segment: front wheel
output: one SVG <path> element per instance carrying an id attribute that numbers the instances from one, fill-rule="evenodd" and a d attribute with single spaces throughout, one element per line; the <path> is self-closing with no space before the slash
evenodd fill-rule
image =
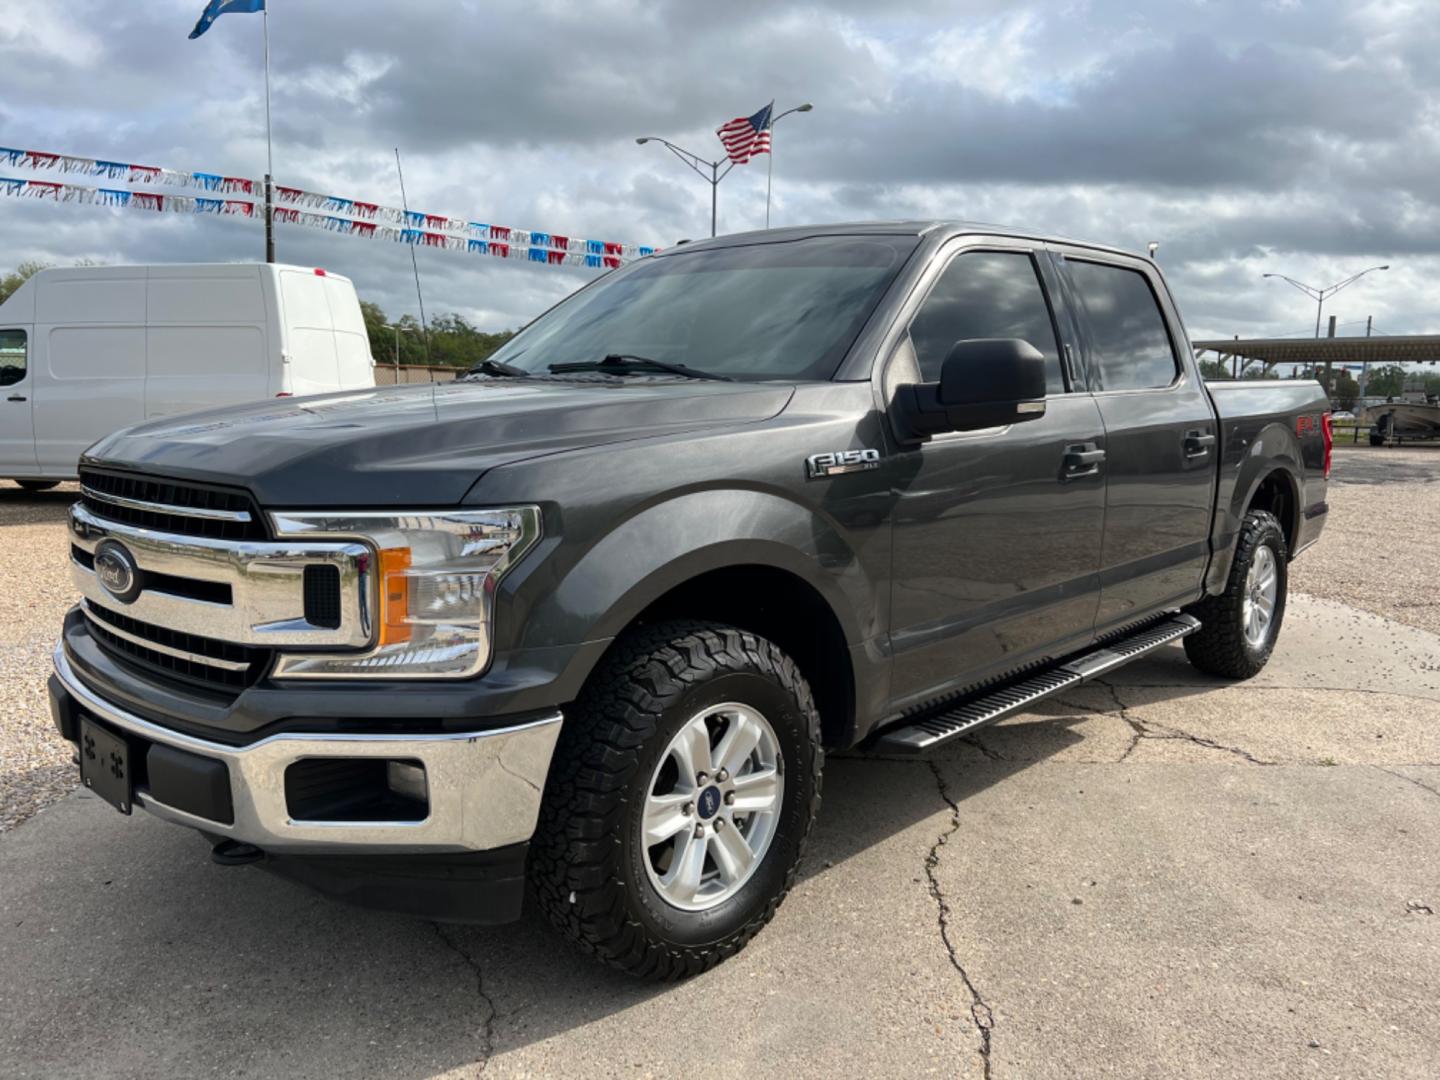
<path id="1" fill-rule="evenodd" d="M 36 480 L 17 480 L 16 483 L 25 491 L 31 493 L 37 493 L 46 491 L 54 488 L 58 485 L 59 481 Z"/>
<path id="2" fill-rule="evenodd" d="M 622 638 L 565 718 L 532 847 L 530 873 L 537 900 L 550 921 L 596 958 L 632 974 L 666 980 L 703 972 L 739 950 L 769 921 L 792 884 L 802 851 L 818 809 L 822 754 L 818 717 L 808 685 L 793 661 L 771 642 L 745 631 L 713 623 L 662 623 Z"/>
<path id="3" fill-rule="evenodd" d="M 1286 539 L 1278 520 L 1270 512 L 1253 510 L 1245 516 L 1225 592 L 1205 599 L 1189 609 L 1202 622 L 1201 628 L 1183 640 L 1187 657 L 1198 670 L 1223 677 L 1241 679 L 1253 676 L 1265 666 L 1273 650 L 1285 610 L 1288 576 Z"/>

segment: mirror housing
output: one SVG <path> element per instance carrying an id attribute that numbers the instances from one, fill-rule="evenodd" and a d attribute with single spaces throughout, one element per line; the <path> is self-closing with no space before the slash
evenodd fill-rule
<path id="1" fill-rule="evenodd" d="M 898 386 L 893 403 L 899 425 L 915 440 L 950 431 L 974 431 L 1040 419 L 1046 412 L 1046 377 L 1044 356 L 1022 338 L 957 340 L 944 361 L 939 382 Z"/>

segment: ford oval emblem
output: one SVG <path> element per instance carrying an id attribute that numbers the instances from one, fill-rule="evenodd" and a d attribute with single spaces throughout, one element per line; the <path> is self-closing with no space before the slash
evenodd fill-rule
<path id="1" fill-rule="evenodd" d="M 94 570 L 101 585 L 110 596 L 123 603 L 132 603 L 141 592 L 141 573 L 133 557 L 124 546 L 113 540 L 104 540 L 96 548 L 94 554 Z"/>

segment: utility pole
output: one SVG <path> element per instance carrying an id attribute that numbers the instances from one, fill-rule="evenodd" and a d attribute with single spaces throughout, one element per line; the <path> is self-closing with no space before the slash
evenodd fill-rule
<path id="1" fill-rule="evenodd" d="M 1327 356 L 1324 366 L 1324 388 L 1327 396 L 1331 394 L 1332 388 L 1332 360 Z M 1329 318 L 1327 338 L 1333 339 L 1336 335 L 1337 316 L 1333 314 Z"/>
<path id="2" fill-rule="evenodd" d="M 266 117 L 267 169 L 264 179 L 265 190 L 264 198 L 266 263 L 275 263 L 275 248 L 273 226 L 273 156 L 271 124 L 270 73 L 270 57 L 268 27 L 268 4 L 262 11 L 264 47 L 265 95 Z"/>

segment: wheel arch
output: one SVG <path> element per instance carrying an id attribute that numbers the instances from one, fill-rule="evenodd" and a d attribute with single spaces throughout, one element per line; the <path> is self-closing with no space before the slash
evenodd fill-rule
<path id="1" fill-rule="evenodd" d="M 1266 426 L 1249 444 L 1240 460 L 1234 463 L 1235 472 L 1227 484 L 1222 476 L 1212 537 L 1213 556 L 1206 576 L 1205 591 L 1211 596 L 1225 589 L 1245 515 L 1252 509 L 1265 509 L 1275 514 L 1285 535 L 1290 556 L 1294 556 L 1295 540 L 1299 533 L 1302 504 L 1300 480 L 1302 469 L 1298 445 L 1292 432 L 1281 423 L 1273 423 Z"/>
<path id="2" fill-rule="evenodd" d="M 603 663 L 614 641 L 636 626 L 673 618 L 706 619 L 739 627 L 770 639 L 796 661 L 816 696 L 827 746 L 853 743 L 858 682 L 853 651 L 876 636 L 884 607 L 884 583 L 871 577 L 847 530 L 817 510 L 770 491 L 726 489 L 690 492 L 646 507 L 597 538 L 558 574 L 546 574 L 531 593 L 522 649 L 589 643 L 608 647 L 577 652 L 561 679 L 567 687 L 579 688 Z"/>

